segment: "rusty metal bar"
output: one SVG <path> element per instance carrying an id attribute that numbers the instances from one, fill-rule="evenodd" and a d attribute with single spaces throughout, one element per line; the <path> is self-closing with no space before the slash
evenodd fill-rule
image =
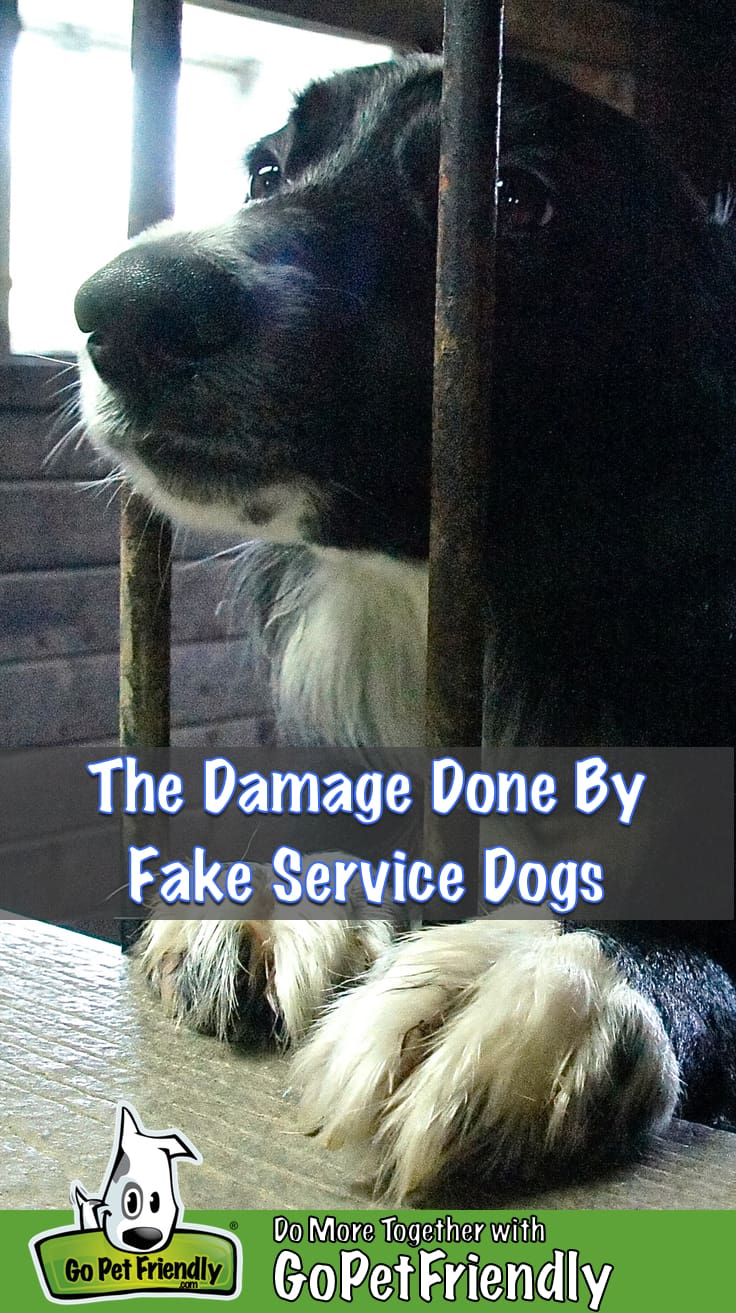
<path id="1" fill-rule="evenodd" d="M 495 297 L 495 251 L 504 7 L 503 0 L 446 0 L 445 13 L 435 344 L 427 688 L 427 738 L 430 748 L 449 745 L 471 747 L 482 744 L 485 574 L 488 548 L 485 511 L 490 473 L 492 352 Z"/>
<path id="2" fill-rule="evenodd" d="M 132 159 L 129 213 L 129 236 L 134 236 L 146 228 L 173 215 L 175 195 L 175 156 L 177 95 L 181 57 L 182 0 L 134 0 L 132 25 L 131 58 L 134 79 L 133 108 Z"/>
<path id="3" fill-rule="evenodd" d="M 119 730 L 123 748 L 168 747 L 170 739 L 171 530 L 167 521 L 152 510 L 146 499 L 133 492 L 121 511 L 120 562 L 120 673 Z M 133 114 L 128 235 L 132 237 L 173 214 L 175 198 L 175 154 L 177 93 L 181 59 L 182 0 L 134 0 L 131 45 L 133 80 Z M 122 919 L 120 929 L 122 947 L 126 950 L 136 939 L 141 922 Z M 124 821 L 123 847 L 140 842 L 135 816 Z"/>
<path id="4" fill-rule="evenodd" d="M 0 357 L 7 357 L 10 350 L 9 317 L 10 274 L 9 267 L 10 243 L 10 196 L 11 174 L 10 143 L 12 70 L 15 45 L 20 29 L 17 0 L 0 0 Z"/>
<path id="5" fill-rule="evenodd" d="M 133 493 L 124 508 L 121 521 L 120 740 L 124 747 L 168 747 L 170 728 L 170 575 L 171 533 L 168 523 L 154 512 L 144 499 Z M 173 214 L 176 119 L 176 101 L 181 55 L 182 0 L 134 0 L 131 53 L 134 84 L 131 182 L 128 231 L 130 237 Z"/>

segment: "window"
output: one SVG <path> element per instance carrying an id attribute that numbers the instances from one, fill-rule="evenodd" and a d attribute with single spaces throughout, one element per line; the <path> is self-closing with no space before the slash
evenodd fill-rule
<path id="1" fill-rule="evenodd" d="M 12 116 L 11 272 L 10 330 L 12 351 L 29 354 L 75 350 L 80 340 L 71 311 L 77 285 L 121 248 L 126 239 L 129 173 L 131 90 L 129 55 L 131 8 L 130 0 L 20 0 L 22 30 L 14 61 Z M 293 94 L 312 79 L 336 70 L 389 58 L 389 48 L 185 4 L 182 35 L 183 64 L 179 91 L 176 218 L 184 224 L 198 225 L 236 209 L 246 189 L 241 156 L 249 143 L 284 123 Z"/>

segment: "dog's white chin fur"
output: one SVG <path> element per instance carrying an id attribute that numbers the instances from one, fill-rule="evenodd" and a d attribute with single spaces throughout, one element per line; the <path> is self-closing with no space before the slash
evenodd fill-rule
<path id="1" fill-rule="evenodd" d="M 274 691 L 278 719 L 284 726 L 305 725 L 324 742 L 341 745 L 419 746 L 423 742 L 425 657 L 427 614 L 427 573 L 425 567 L 376 554 L 319 549 L 313 572 L 281 601 L 282 612 L 293 610 L 287 636 L 274 670 Z"/>

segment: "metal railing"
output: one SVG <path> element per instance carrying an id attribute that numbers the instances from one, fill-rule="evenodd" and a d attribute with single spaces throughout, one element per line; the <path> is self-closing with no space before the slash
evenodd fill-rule
<path id="1" fill-rule="evenodd" d="M 479 747 L 482 740 L 484 628 L 482 597 L 486 543 L 484 511 L 489 470 L 492 340 L 495 297 L 495 235 L 502 68 L 503 0 L 447 0 L 445 16 L 445 69 L 442 108 L 433 435 L 427 687 L 427 742 Z M 120 742 L 127 747 L 169 746 L 169 530 L 140 497 L 132 496 L 122 516 Z M 176 83 L 180 58 L 181 0 L 135 0 L 133 22 L 134 124 L 129 235 L 173 213 L 173 156 L 176 127 Z"/>
<path id="2" fill-rule="evenodd" d="M 487 543 L 485 512 L 492 454 L 490 450 L 498 167 L 503 56 L 504 0 L 446 0 L 440 160 L 433 413 L 427 681 L 427 745 L 481 746 L 482 739 L 485 612 L 483 597 Z"/>
<path id="3" fill-rule="evenodd" d="M 119 724 L 121 745 L 128 748 L 168 747 L 170 735 L 171 559 L 171 527 L 136 493 L 125 499 L 121 517 L 120 573 L 120 685 Z M 175 196 L 176 97 L 181 63 L 182 0 L 134 0 L 131 46 L 133 78 L 133 113 L 131 173 L 128 234 L 132 238 L 148 227 L 173 215 Z"/>

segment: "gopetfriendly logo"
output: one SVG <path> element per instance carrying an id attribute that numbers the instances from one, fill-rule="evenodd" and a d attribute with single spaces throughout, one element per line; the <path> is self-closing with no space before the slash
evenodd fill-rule
<path id="1" fill-rule="evenodd" d="M 178 1191 L 176 1160 L 202 1161 L 197 1149 L 178 1131 L 151 1132 L 144 1129 L 133 1107 L 123 1101 L 118 1105 L 115 1142 L 99 1197 L 91 1197 L 77 1181 L 70 1188 L 76 1215 L 75 1227 L 46 1232 L 33 1238 L 29 1246 L 46 1299 L 59 1303 L 78 1303 L 135 1296 L 167 1295 L 236 1298 L 240 1292 L 242 1259 L 239 1241 L 226 1231 L 178 1225 L 184 1211 Z"/>

